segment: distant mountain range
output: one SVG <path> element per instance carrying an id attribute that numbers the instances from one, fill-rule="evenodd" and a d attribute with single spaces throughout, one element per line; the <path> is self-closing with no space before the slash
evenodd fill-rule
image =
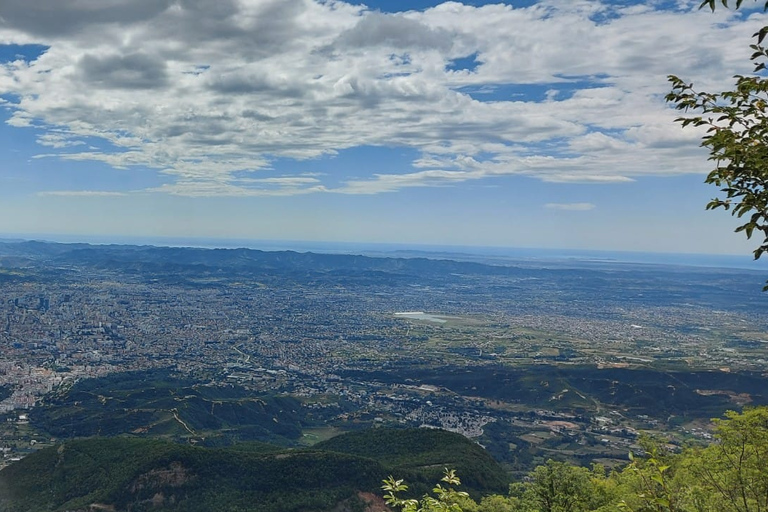
<path id="1" fill-rule="evenodd" d="M 375 257 L 356 255 L 285 251 L 265 251 L 249 249 L 214 249 L 117 245 L 63 244 L 46 242 L 27 241 L 23 242 L 0 242 L 0 280 L 43 280 L 48 279 L 67 280 L 69 272 L 76 281 L 84 269 L 103 272 L 115 272 L 135 280 L 201 287 L 238 282 L 245 277 L 275 284 L 298 283 L 306 285 L 361 286 L 372 284 L 389 286 L 463 284 L 466 276 L 513 279 L 519 283 L 523 280 L 534 279 L 539 281 L 514 285 L 515 290 L 546 290 L 548 286 L 556 286 L 563 301 L 582 300 L 597 296 L 618 301 L 625 301 L 627 289 L 635 292 L 633 300 L 661 306 L 667 303 L 679 303 L 682 298 L 725 309 L 764 309 L 768 296 L 760 293 L 766 275 L 751 270 L 638 264 L 597 261 L 575 265 L 553 262 L 541 264 L 511 260 L 493 264 L 422 257 Z M 44 273 L 39 275 L 9 272 L 24 269 Z"/>

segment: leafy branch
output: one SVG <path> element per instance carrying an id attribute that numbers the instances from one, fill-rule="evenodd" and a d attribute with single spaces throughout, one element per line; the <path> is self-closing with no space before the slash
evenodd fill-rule
<path id="1" fill-rule="evenodd" d="M 705 182 L 719 187 L 724 196 L 712 199 L 706 206 L 708 210 L 721 208 L 740 219 L 749 219 L 736 228 L 735 232 L 744 232 L 749 240 L 755 232 L 762 233 L 763 240 L 753 253 L 756 260 L 768 251 L 768 129 L 768 80 L 759 73 L 765 72 L 768 61 L 768 49 L 762 44 L 768 33 L 768 25 L 754 34 L 755 44 L 750 45 L 752 52 L 750 59 L 754 64 L 754 76 L 736 75 L 734 88 L 728 91 L 713 93 L 696 90 L 693 85 L 674 75 L 667 76 L 673 88 L 666 96 L 666 101 L 673 104 L 676 109 L 694 115 L 679 117 L 675 120 L 684 127 L 692 126 L 706 129 L 700 145 L 709 149 L 709 160 L 714 162 L 715 167 L 708 175 Z M 700 7 L 708 6 L 714 11 L 717 0 L 705 0 Z M 735 7 L 739 8 L 744 0 L 736 0 Z M 720 0 L 723 6 L 728 7 L 728 0 Z M 764 7 L 768 10 L 768 0 Z"/>
<path id="2" fill-rule="evenodd" d="M 718 0 L 704 0 L 699 7 L 700 9 L 706 7 L 706 6 L 710 7 L 712 11 L 715 11 Z M 736 0 L 735 5 L 735 9 L 740 8 L 744 0 Z M 723 6 L 727 8 L 729 7 L 728 0 L 720 0 L 720 2 Z M 768 11 L 768 0 L 765 3 L 764 9 Z"/>
<path id="3" fill-rule="evenodd" d="M 439 483 L 432 489 L 435 496 L 425 495 L 420 500 L 412 499 L 404 499 L 399 496 L 400 493 L 407 491 L 408 487 L 403 480 L 396 480 L 390 475 L 383 483 L 382 488 L 385 493 L 383 497 L 386 503 L 391 507 L 398 508 L 403 512 L 463 512 L 457 501 L 462 498 L 468 498 L 468 493 L 454 490 L 453 487 L 445 487 Z M 441 481 L 450 486 L 458 486 L 461 482 L 454 470 L 445 469 L 445 473 Z"/>

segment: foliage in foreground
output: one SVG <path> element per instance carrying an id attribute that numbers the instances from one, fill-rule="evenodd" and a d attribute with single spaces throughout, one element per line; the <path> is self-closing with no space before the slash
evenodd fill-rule
<path id="1" fill-rule="evenodd" d="M 762 512 L 768 510 L 768 407 L 747 409 L 744 413 L 728 412 L 725 419 L 716 420 L 716 441 L 705 448 L 690 448 L 679 454 L 670 454 L 661 443 L 645 440 L 646 452 L 643 456 L 631 456 L 630 464 L 624 468 L 607 474 L 602 467 L 596 466 L 591 470 L 553 461 L 537 468 L 521 483 L 511 484 L 508 496 L 490 496 L 476 502 L 455 488 L 460 483 L 454 472 L 447 470 L 442 483 L 434 488 L 433 495 L 426 495 L 419 500 L 402 498 L 400 494 L 408 489 L 405 483 L 390 477 L 383 483 L 384 497 L 389 505 L 402 512 L 626 512 Z"/>
<path id="2" fill-rule="evenodd" d="M 708 175 L 705 182 L 719 187 L 723 197 L 713 199 L 707 204 L 706 209 L 722 209 L 741 219 L 746 215 L 748 220 L 736 228 L 735 232 L 744 232 L 749 239 L 756 231 L 762 233 L 763 240 L 753 253 L 756 260 L 768 251 L 768 158 L 768 78 L 764 77 L 768 60 L 768 48 L 762 44 L 768 33 L 768 25 L 754 34 L 755 43 L 749 46 L 752 52 L 750 59 L 754 64 L 753 75 L 735 75 L 734 89 L 716 93 L 696 90 L 693 85 L 674 75 L 668 76 L 672 89 L 665 99 L 681 111 L 695 114 L 676 119 L 683 127 L 692 126 L 706 129 L 701 145 L 709 150 L 709 159 L 715 163 L 715 167 Z M 700 7 L 708 6 L 714 11 L 718 2 L 714 0 L 704 0 Z M 737 10 L 744 0 L 736 0 L 734 6 Z M 729 7 L 728 0 L 720 0 L 722 6 Z M 763 8 L 768 11 L 768 1 Z M 768 291 L 768 283 L 763 289 Z"/>
<path id="3" fill-rule="evenodd" d="M 439 483 L 432 489 L 435 496 L 426 495 L 420 499 L 403 499 L 400 494 L 408 490 L 408 486 L 401 480 L 396 480 L 391 475 L 385 480 L 382 488 L 385 492 L 384 499 L 389 506 L 399 508 L 404 512 L 461 512 L 461 502 L 469 498 L 468 492 L 456 491 L 452 486 L 457 486 L 461 483 L 454 470 L 446 470 L 441 482 L 447 483 L 448 488 Z"/>

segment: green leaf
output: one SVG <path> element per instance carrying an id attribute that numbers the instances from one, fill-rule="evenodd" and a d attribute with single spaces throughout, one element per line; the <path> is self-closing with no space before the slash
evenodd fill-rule
<path id="1" fill-rule="evenodd" d="M 758 44 L 761 44 L 764 39 L 768 33 L 768 26 L 764 26 L 754 35 L 756 35 L 758 40 Z"/>

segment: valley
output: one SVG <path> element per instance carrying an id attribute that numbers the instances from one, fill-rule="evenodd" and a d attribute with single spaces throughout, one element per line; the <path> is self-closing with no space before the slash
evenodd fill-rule
<path id="1" fill-rule="evenodd" d="M 88 436 L 130 435 L 215 447 L 262 440 L 285 446 L 309 446 L 332 435 L 374 427 L 433 427 L 456 431 L 482 444 L 513 474 L 523 474 L 552 456 L 585 465 L 594 460 L 621 465 L 642 432 L 665 436 L 676 445 L 710 438 L 709 418 L 721 416 L 726 410 L 767 403 L 765 370 L 768 342 L 760 273 L 746 270 L 617 263 L 525 262 L 499 264 L 422 258 L 391 258 L 301 253 L 16 242 L 0 244 L 0 277 L 2 281 L 0 382 L 6 391 L 0 406 L 7 419 L 0 429 L 5 464 L 59 440 Z"/>

